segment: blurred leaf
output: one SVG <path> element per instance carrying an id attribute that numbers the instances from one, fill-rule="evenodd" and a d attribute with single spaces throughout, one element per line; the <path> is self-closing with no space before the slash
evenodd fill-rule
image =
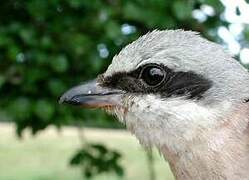
<path id="1" fill-rule="evenodd" d="M 122 37 L 121 32 L 121 26 L 117 24 L 117 23 L 113 21 L 109 21 L 109 22 L 105 24 L 106 30 L 106 34 L 108 37 L 108 38 L 112 39 L 116 39 L 120 37 L 121 35 Z"/>
<path id="2" fill-rule="evenodd" d="M 16 61 L 16 58 L 17 56 L 21 51 L 19 47 L 15 45 L 13 45 L 9 47 L 8 50 L 8 58 L 12 60 L 12 61 Z"/>
<path id="3" fill-rule="evenodd" d="M 84 158 L 84 150 L 82 151 L 83 150 L 79 151 L 75 154 L 74 155 L 71 159 L 70 164 L 73 165 L 79 165 L 83 162 Z"/>
<path id="4" fill-rule="evenodd" d="M 45 20 L 47 14 L 48 15 L 49 15 L 48 13 L 49 9 L 48 5 L 50 4 L 44 1 L 36 0 L 32 0 L 27 3 L 28 10 L 32 17 L 33 17 L 37 20 Z"/>
<path id="5" fill-rule="evenodd" d="M 173 2 L 173 10 L 175 14 L 178 19 L 183 20 L 187 19 L 191 17 L 192 9 L 192 4 L 187 1 L 177 0 Z"/>
<path id="6" fill-rule="evenodd" d="M 245 27 L 244 33 L 246 41 L 249 41 L 249 27 L 247 27 L 246 29 Z"/>
<path id="7" fill-rule="evenodd" d="M 51 38 L 48 36 L 43 36 L 41 39 L 41 46 L 46 49 L 51 49 L 53 45 Z"/>
<path id="8" fill-rule="evenodd" d="M 34 35 L 35 31 L 33 29 L 29 28 L 22 28 L 20 31 L 20 36 L 24 43 L 26 43 L 28 45 L 32 45 L 34 46 L 36 42 L 35 39 Z"/>
<path id="9" fill-rule="evenodd" d="M 58 98 L 60 94 L 61 95 L 65 90 L 66 92 L 66 87 L 64 83 L 61 81 L 57 79 L 51 79 L 48 84 L 49 86 L 49 88 L 51 92 L 54 96 L 58 96 Z"/>
<path id="10" fill-rule="evenodd" d="M 68 68 L 68 62 L 67 58 L 63 55 L 59 55 L 55 57 L 52 57 L 51 62 L 50 60 L 51 65 L 54 70 L 54 71 L 58 72 L 62 73 L 60 72 L 65 72 Z"/>
<path id="11" fill-rule="evenodd" d="M 34 111 L 37 116 L 38 117 L 45 121 L 46 121 L 50 120 L 54 113 L 54 107 L 51 103 L 46 100 L 37 100 L 36 105 L 35 103 Z"/>
<path id="12" fill-rule="evenodd" d="M 143 12 L 143 9 L 141 8 L 133 2 L 132 1 L 128 1 L 125 3 L 124 10 L 124 16 L 129 20 L 143 21 L 144 19 L 144 14 L 147 12 Z"/>
<path id="13" fill-rule="evenodd" d="M 30 116 L 30 112 L 32 109 L 32 107 L 30 101 L 29 102 L 28 98 L 25 97 L 21 97 L 11 101 L 9 107 L 8 105 L 8 109 L 9 113 L 11 113 L 17 121 L 23 121 L 29 118 Z"/>
<path id="14" fill-rule="evenodd" d="M 104 146 L 99 144 L 87 144 L 87 146 L 83 148 L 78 150 L 75 155 L 71 158 L 70 164 L 74 166 L 82 166 L 84 167 L 83 172 L 85 177 L 88 178 L 95 176 L 98 174 L 106 172 L 112 172 L 119 176 L 123 176 L 124 175 L 124 171 L 122 167 L 119 163 L 119 160 L 121 156 L 119 153 L 113 150 L 108 149 Z"/>
<path id="15" fill-rule="evenodd" d="M 0 75 L 0 90 L 1 88 L 4 84 L 6 82 L 6 78 L 2 75 Z"/>

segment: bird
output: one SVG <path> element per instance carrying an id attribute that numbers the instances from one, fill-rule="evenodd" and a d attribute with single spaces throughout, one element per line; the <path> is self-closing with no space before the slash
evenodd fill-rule
<path id="1" fill-rule="evenodd" d="M 124 124 L 129 131 L 136 136 L 142 146 L 150 148 L 156 147 L 169 164 L 174 175 L 177 180 L 239 180 L 249 180 L 249 174 L 249 75 L 247 70 L 225 49 L 220 45 L 204 38 L 199 33 L 192 31 L 180 30 L 154 30 L 142 36 L 122 49 L 118 54 L 114 56 L 111 63 L 105 72 L 93 80 L 69 89 L 60 98 L 60 102 L 88 108 L 100 108 L 116 116 L 119 121 Z"/>

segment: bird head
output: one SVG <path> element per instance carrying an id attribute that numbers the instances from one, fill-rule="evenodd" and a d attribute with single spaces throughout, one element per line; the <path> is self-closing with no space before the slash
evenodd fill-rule
<path id="1" fill-rule="evenodd" d="M 155 146 L 159 147 L 166 146 L 174 151 L 178 151 L 189 142 L 201 137 L 201 132 L 217 128 L 229 114 L 238 108 L 240 103 L 247 97 L 249 90 L 249 77 L 246 70 L 235 60 L 220 46 L 201 37 L 195 32 L 179 30 L 158 31 L 156 30 L 145 35 L 128 45 L 117 55 L 113 59 L 106 72 L 102 74 L 94 80 L 73 88 L 68 91 L 61 97 L 60 101 L 84 107 L 102 108 L 113 114 L 115 114 L 120 121 L 125 124 L 130 131 L 135 134 L 141 143 L 146 146 Z"/>

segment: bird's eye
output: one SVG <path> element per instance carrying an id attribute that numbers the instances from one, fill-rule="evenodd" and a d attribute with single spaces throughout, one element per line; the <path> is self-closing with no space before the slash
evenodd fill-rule
<path id="1" fill-rule="evenodd" d="M 156 86 L 160 84 L 161 84 L 161 83 L 164 79 L 166 74 L 164 70 L 159 66 L 153 65 L 149 65 L 151 66 L 147 66 L 143 68 L 141 72 L 140 77 L 144 82 L 150 86 Z"/>

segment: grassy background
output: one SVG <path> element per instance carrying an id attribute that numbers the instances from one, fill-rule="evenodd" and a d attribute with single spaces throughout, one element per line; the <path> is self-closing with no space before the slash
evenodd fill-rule
<path id="1" fill-rule="evenodd" d="M 0 124 L 0 179 L 9 180 L 51 180 L 82 179 L 81 173 L 80 169 L 69 166 L 68 161 L 74 153 L 81 145 L 79 134 L 76 128 L 66 127 L 59 132 L 53 128 L 49 128 L 45 131 L 33 137 L 29 135 L 29 132 L 25 132 L 23 139 L 18 140 L 14 134 L 14 126 L 10 124 Z M 122 163 L 125 168 L 126 174 L 124 179 L 131 180 L 139 179 L 144 180 L 148 180 L 148 170 L 145 153 L 135 138 L 127 132 L 122 130 L 111 130 L 87 129 L 84 132 L 85 137 L 90 141 L 104 144 L 111 148 L 116 149 L 122 153 L 123 155 Z M 155 151 L 155 165 L 157 180 L 174 180 L 167 163 L 165 163 L 163 158 Z M 117 180 L 121 178 L 111 174 L 104 174 L 94 178 L 94 180 Z"/>

